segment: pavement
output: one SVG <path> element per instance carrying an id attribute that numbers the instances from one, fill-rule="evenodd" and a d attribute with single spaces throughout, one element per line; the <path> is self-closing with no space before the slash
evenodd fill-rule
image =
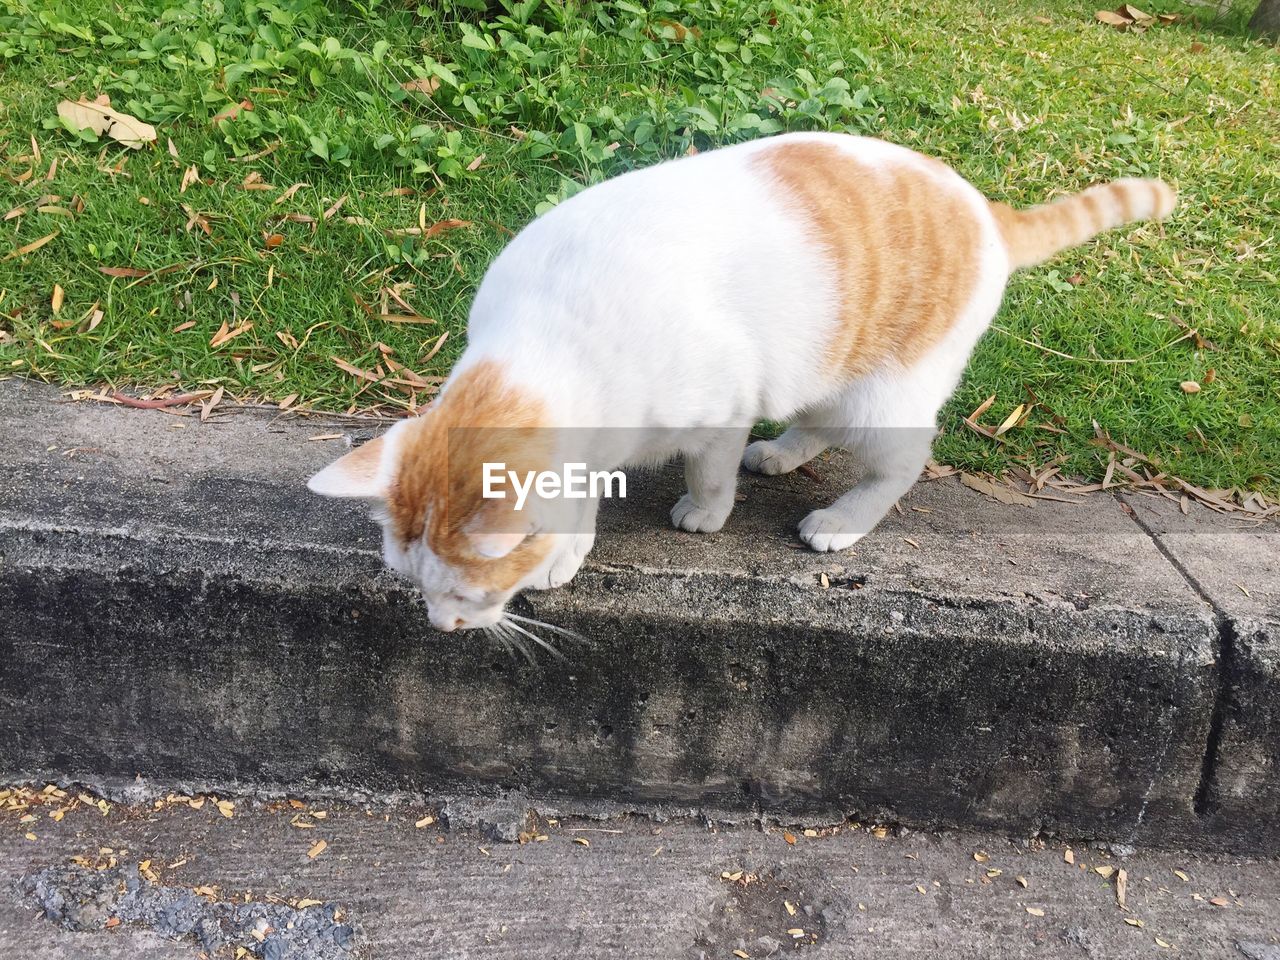
<path id="1" fill-rule="evenodd" d="M 232 798 L 180 799 L 102 810 L 78 801 L 71 794 L 0 812 L 0 940 L 6 956 L 35 960 L 223 960 L 242 955 L 288 960 L 328 958 L 419 960 L 618 960 L 719 960 L 792 956 L 894 960 L 917 958 L 1109 958 L 1179 956 L 1218 960 L 1274 960 L 1280 953 L 1280 865 L 1268 861 L 1001 837 L 970 832 L 928 833 L 875 824 L 779 825 L 763 821 L 730 825 L 684 818 L 661 822 L 639 817 L 572 818 L 543 807 L 523 822 L 523 842 L 502 843 L 468 825 L 448 825 L 440 807 L 266 802 Z M 18 880 L 62 866 L 94 873 L 132 874 L 152 897 L 180 892 L 187 898 L 162 921 L 170 932 L 195 914 L 273 909 L 274 922 L 211 953 L 202 952 L 196 932 L 172 939 L 135 920 L 113 900 L 89 904 L 95 911 L 74 931 L 48 918 Z M 333 919 L 347 934 L 302 943 L 288 928 L 304 915 Z M 81 907 L 73 892 L 63 916 Z"/>
<path id="2" fill-rule="evenodd" d="M 1257 526 L 1137 495 L 1009 507 L 949 479 L 919 483 L 877 530 L 847 554 L 813 555 L 793 538 L 796 521 L 846 488 L 853 468 L 838 456 L 815 463 L 813 474 L 743 478 L 741 501 L 722 532 L 701 536 L 671 530 L 665 515 L 681 490 L 677 468 L 632 475 L 628 501 L 605 504 L 597 548 L 568 588 L 521 598 L 516 610 L 583 633 L 593 642 L 565 648 L 567 660 L 514 661 L 476 635 L 432 633 L 414 591 L 381 568 L 377 532 L 361 506 L 308 495 L 304 479 L 376 427 L 265 411 L 216 411 L 211 418 L 65 401 L 57 389 L 9 379 L 0 395 L 0 631 L 0 781 L 80 781 L 115 799 L 138 800 L 175 789 L 264 797 L 293 794 L 361 802 L 400 797 L 481 796 L 514 789 L 570 812 L 608 810 L 748 823 L 761 816 L 839 824 L 849 815 L 928 828 L 960 828 L 1266 855 L 1280 851 L 1280 546 L 1276 525 Z"/>

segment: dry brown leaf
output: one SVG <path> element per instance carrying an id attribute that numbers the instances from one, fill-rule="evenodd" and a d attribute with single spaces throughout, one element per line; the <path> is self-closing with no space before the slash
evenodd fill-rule
<path id="1" fill-rule="evenodd" d="M 1132 24 L 1133 20 L 1128 16 L 1109 10 L 1100 10 L 1096 12 L 1095 17 L 1100 22 L 1122 29 L 1127 27 Z"/>
<path id="2" fill-rule="evenodd" d="M 412 92 L 420 93 L 427 96 L 433 95 L 440 86 L 440 80 L 435 77 L 425 77 L 409 81 L 400 84 L 401 88 L 407 91 Z"/>
<path id="3" fill-rule="evenodd" d="M 277 205 L 285 202 L 292 198 L 299 190 L 309 187 L 309 184 L 300 182 L 294 184 L 289 187 L 278 197 L 273 201 L 273 205 Z"/>
<path id="4" fill-rule="evenodd" d="M 322 220 L 327 220 L 340 210 L 347 200 L 349 196 L 343 195 L 327 209 L 322 215 Z"/>
<path id="5" fill-rule="evenodd" d="M 478 169 L 482 164 L 486 156 L 486 155 L 482 153 L 475 158 L 467 165 L 466 169 L 472 172 Z"/>
<path id="6" fill-rule="evenodd" d="M 1213 897 L 1208 902 L 1212 905 L 1220 907 L 1226 907 L 1230 906 L 1230 902 L 1227 898 L 1221 897 Z"/>
<path id="7" fill-rule="evenodd" d="M 308 851 L 307 854 L 308 858 L 313 859 L 317 858 L 327 847 L 327 842 L 322 839 L 316 842 Z"/>
<path id="8" fill-rule="evenodd" d="M 238 103 L 233 104 L 212 118 L 211 123 L 216 125 L 226 120 L 235 119 L 239 115 L 241 111 L 253 111 L 253 105 L 251 101 L 247 100 L 243 100 Z"/>
<path id="9" fill-rule="evenodd" d="M 51 298 L 51 311 L 55 316 L 59 313 L 64 303 L 65 295 L 63 288 L 59 285 L 55 283 Z"/>
<path id="10" fill-rule="evenodd" d="M 1020 505 L 1034 508 L 1035 503 L 1034 499 L 1007 486 L 967 472 L 962 472 L 959 477 L 964 485 L 997 501 L 1009 505 Z"/>
<path id="11" fill-rule="evenodd" d="M 101 266 L 97 269 L 105 275 L 118 278 L 143 278 L 149 276 L 151 271 L 128 267 L 113 267 Z"/>
<path id="12" fill-rule="evenodd" d="M 186 331 L 196 326 L 197 321 L 191 320 L 180 324 L 171 329 L 171 333 L 177 333 Z"/>
<path id="13" fill-rule="evenodd" d="M 23 246 L 17 248 L 5 256 L 1 262 L 23 256 L 39 249 L 57 237 L 60 233 L 55 232 L 45 236 Z"/>
<path id="14" fill-rule="evenodd" d="M 1187 873 L 1179 869 L 1175 869 L 1172 871 L 1174 875 L 1184 882 L 1190 882 L 1190 878 Z"/>
<path id="15" fill-rule="evenodd" d="M 1146 13 L 1132 5 L 1126 4 L 1117 10 L 1136 22 L 1143 23 L 1151 21 L 1155 19 L 1152 15 Z"/>
<path id="16" fill-rule="evenodd" d="M 1044 909 L 1035 907 L 1026 907 L 1025 909 L 1028 914 L 1037 917 L 1044 917 L 1045 913 Z"/>
<path id="17" fill-rule="evenodd" d="M 1026 404 L 1018 404 L 1005 420 L 995 429 L 995 436 L 1001 436 L 1016 425 L 1021 419 L 1026 409 Z"/>
<path id="18" fill-rule="evenodd" d="M 189 186 L 199 182 L 200 175 L 198 167 L 193 164 L 185 170 L 182 177 L 180 185 L 180 194 L 185 193 Z"/>
<path id="19" fill-rule="evenodd" d="M 1115 889 L 1117 902 L 1118 906 L 1122 909 L 1126 907 L 1127 893 L 1127 871 L 1123 869 L 1119 869 L 1116 874 L 1116 885 Z"/>
<path id="20" fill-rule="evenodd" d="M 1183 392 L 1190 394 L 1200 393 L 1201 387 L 1198 382 L 1190 380 L 1182 381 L 1180 385 Z"/>
<path id="21" fill-rule="evenodd" d="M 156 141 L 156 128 L 129 115 L 118 112 L 111 108 L 109 103 L 89 102 L 82 99 L 76 103 L 65 99 L 59 103 L 57 109 L 58 114 L 79 129 L 90 129 L 100 136 L 105 134 L 131 149 L 141 149 L 144 144 Z"/>
<path id="22" fill-rule="evenodd" d="M 248 331 L 253 328 L 253 322 L 249 321 L 244 323 L 232 330 L 228 330 L 228 325 L 225 320 L 219 330 L 210 341 L 210 347 L 215 349 Z"/>
<path id="23" fill-rule="evenodd" d="M 323 901 L 310 898 L 304 898 L 297 901 L 296 906 L 299 909 L 305 909 L 309 907 L 322 905 Z"/>
<path id="24" fill-rule="evenodd" d="M 1069 864 L 1075 865 L 1075 858 L 1073 849 L 1069 847 L 1064 850 L 1064 861 Z"/>
<path id="25" fill-rule="evenodd" d="M 1143 920 L 1137 918 L 1125 917 L 1124 922 L 1129 925 L 1140 928 L 1145 925 Z"/>
<path id="26" fill-rule="evenodd" d="M 425 238 L 430 237 L 449 230 L 469 227 L 474 224 L 470 221 L 454 219 L 450 219 L 435 223 L 423 230 L 421 235 Z"/>
<path id="27" fill-rule="evenodd" d="M 330 357 L 332 362 L 344 371 L 352 375 L 369 381 L 373 383 L 378 383 L 383 378 L 369 371 L 364 370 L 349 363 L 335 356 Z"/>
<path id="28" fill-rule="evenodd" d="M 574 837 L 574 843 L 586 847 L 590 847 L 590 842 L 588 839 L 580 837 Z"/>
<path id="29" fill-rule="evenodd" d="M 988 862 L 990 858 L 989 855 L 983 852 L 973 852 L 973 858 L 975 862 L 982 863 Z"/>
<path id="30" fill-rule="evenodd" d="M 787 844 L 792 845 L 796 844 L 797 840 L 795 836 L 789 832 L 784 832 L 783 837 L 784 840 Z"/>

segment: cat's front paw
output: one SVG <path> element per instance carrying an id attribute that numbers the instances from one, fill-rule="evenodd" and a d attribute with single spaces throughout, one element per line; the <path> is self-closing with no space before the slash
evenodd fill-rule
<path id="1" fill-rule="evenodd" d="M 594 534 L 576 534 L 569 546 L 558 551 L 542 573 L 527 585 L 528 589 L 545 590 L 557 588 L 569 582 L 577 573 L 594 543 Z"/>
<path id="2" fill-rule="evenodd" d="M 731 508 L 720 511 L 705 508 L 697 505 L 690 494 L 686 493 L 671 510 L 671 521 L 676 528 L 692 532 L 714 532 L 720 530 L 727 518 Z"/>
<path id="3" fill-rule="evenodd" d="M 799 536 L 809 547 L 818 552 L 828 552 L 846 549 L 853 546 L 866 532 L 854 529 L 854 520 L 850 515 L 840 510 L 828 508 L 813 511 L 803 519 L 799 526 Z"/>

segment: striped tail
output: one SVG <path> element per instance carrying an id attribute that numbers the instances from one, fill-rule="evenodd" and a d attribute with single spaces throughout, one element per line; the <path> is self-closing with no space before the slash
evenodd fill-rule
<path id="1" fill-rule="evenodd" d="M 1163 218 L 1172 212 L 1176 204 L 1176 192 L 1161 180 L 1126 178 L 1095 186 L 1052 203 L 1023 210 L 1016 210 L 1003 203 L 991 203 L 991 208 L 1004 239 L 1011 265 L 1015 269 L 1041 263 L 1060 251 L 1085 242 L 1104 230 L 1135 221 Z"/>

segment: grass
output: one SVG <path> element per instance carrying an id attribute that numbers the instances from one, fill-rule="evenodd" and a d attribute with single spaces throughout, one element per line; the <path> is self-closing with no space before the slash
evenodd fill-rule
<path id="1" fill-rule="evenodd" d="M 940 156 L 994 198 L 1024 205 L 1113 176 L 1160 175 L 1181 188 L 1184 206 L 1169 224 L 1119 231 L 1018 276 L 944 419 L 937 458 L 967 469 L 994 472 L 1062 457 L 1065 472 L 1099 478 L 1107 464 L 1092 424 L 1193 484 L 1277 492 L 1280 482 L 1280 56 L 1242 31 L 1244 13 L 1213 21 L 1163 0 L 1149 11 L 1178 10 L 1183 19 L 1142 32 L 1120 32 L 1093 21 L 1094 7 L 1064 0 L 1009 0 L 998 11 L 972 0 L 791 4 L 784 0 L 659 0 L 650 4 L 529 1 L 483 12 L 448 3 L 417 7 L 335 0 L 83 0 L 0 0 L 0 212 L 24 208 L 0 226 L 0 371 L 65 382 L 224 387 L 229 394 L 336 409 L 411 402 L 412 387 L 373 386 L 332 359 L 372 371 L 388 356 L 423 375 L 442 375 L 460 351 L 467 304 L 488 262 L 522 223 L 587 182 L 665 157 L 783 129 L 829 129 L 874 134 Z M 141 151 L 85 140 L 56 121 L 57 101 L 98 94 L 159 129 L 158 143 Z M 1036 408 L 997 441 L 965 428 L 961 417 L 995 395 L 982 422 L 996 426 L 1022 403 Z M 390 286 L 433 324 L 395 324 L 377 315 L 406 311 L 380 291 Z M 456 220 L 471 224 L 420 237 L 397 231 Z M 102 266 L 166 272 L 142 278 L 104 275 Z M 30 254 L 11 253 L 52 233 L 54 238 Z M 211 347 L 222 324 L 241 334 Z M 53 314 L 55 284 L 66 298 Z"/>

